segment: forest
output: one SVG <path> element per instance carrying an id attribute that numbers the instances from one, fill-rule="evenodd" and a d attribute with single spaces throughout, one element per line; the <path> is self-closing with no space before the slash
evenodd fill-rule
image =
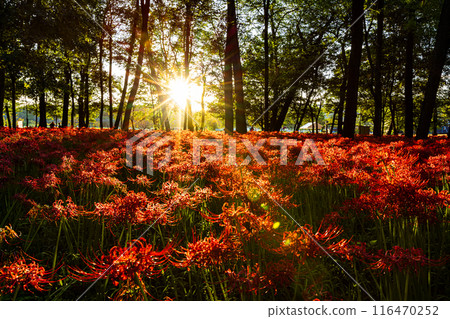
<path id="1" fill-rule="evenodd" d="M 109 128 L 218 130 L 245 132 L 250 129 L 267 131 L 296 130 L 310 122 L 311 131 L 325 130 L 351 137 L 361 127 L 368 126 L 375 136 L 401 134 L 423 138 L 430 134 L 446 133 L 450 116 L 448 47 L 450 30 L 448 1 L 431 0 L 425 1 L 301 1 L 297 0 L 231 1 L 162 1 L 83 0 L 71 1 L 47 0 L 4 0 L 0 5 L 1 26 L 0 35 L 0 126 L 17 127 L 19 120 L 22 127 L 46 127 L 52 122 L 58 126 Z"/>
<path id="2" fill-rule="evenodd" d="M 429 315 L 430 307 L 449 312 L 450 288 L 450 66 L 448 56 L 450 37 L 450 0 L 313 0 L 213 0 L 0 0 L 0 301 L 98 301 L 121 300 L 144 301 L 294 301 L 300 306 L 306 301 L 365 301 L 428 301 L 423 313 L 416 312 L 421 303 L 400 303 L 377 309 L 381 315 L 401 315 L 400 306 L 411 306 L 404 316 Z M 194 318 L 211 318 L 211 314 L 202 309 Z M 183 308 L 164 303 L 166 311 Z M 222 315 L 231 317 L 234 303 Z M 24 307 L 34 317 L 33 307 Z"/>

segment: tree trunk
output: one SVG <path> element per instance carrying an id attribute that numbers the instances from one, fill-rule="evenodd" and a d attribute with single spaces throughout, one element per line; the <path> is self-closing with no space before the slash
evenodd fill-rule
<path id="1" fill-rule="evenodd" d="M 203 131 L 205 127 L 205 107 L 204 102 L 206 91 L 206 74 L 203 74 L 202 79 L 203 88 L 202 86 L 201 104 L 201 108 L 202 110 L 201 117 L 201 131 Z"/>
<path id="2" fill-rule="evenodd" d="M 16 112 L 16 75 L 13 71 L 11 74 L 11 94 L 12 114 L 12 125 L 13 129 L 16 129 L 17 125 Z"/>
<path id="3" fill-rule="evenodd" d="M 346 37 L 344 40 L 341 46 L 341 53 L 342 63 L 343 75 L 342 82 L 340 87 L 339 96 L 339 104 L 337 110 L 338 110 L 337 129 L 337 134 L 343 134 L 343 117 L 345 102 L 347 86 L 348 74 L 348 69 L 347 58 L 345 48 Z"/>
<path id="4" fill-rule="evenodd" d="M 46 110 L 45 91 L 44 93 L 42 88 L 41 90 L 42 90 L 39 95 L 39 127 L 47 128 L 46 114 Z"/>
<path id="5" fill-rule="evenodd" d="M 104 33 L 102 30 L 99 45 L 99 65 L 100 85 L 100 116 L 99 114 L 100 120 L 99 118 L 100 124 L 100 129 L 103 129 L 103 125 L 104 107 L 104 91 L 103 70 L 103 63 L 104 43 Z"/>
<path id="6" fill-rule="evenodd" d="M 86 66 L 85 76 L 85 80 L 84 91 L 85 89 L 84 98 L 85 115 L 86 117 L 85 126 L 86 128 L 89 127 L 90 118 L 89 105 L 89 67 L 91 58 L 89 52 L 88 57 L 88 62 Z"/>
<path id="7" fill-rule="evenodd" d="M 141 35 L 140 43 L 139 47 L 138 58 L 134 80 L 133 84 L 127 104 L 125 112 L 123 124 L 122 129 L 129 130 L 130 118 L 133 105 L 139 86 L 142 67 L 144 53 L 148 38 L 148 22 L 149 14 L 150 0 L 141 0 L 141 12 L 142 16 Z"/>
<path id="8" fill-rule="evenodd" d="M 283 104 L 281 108 L 280 114 L 277 116 L 273 126 L 272 125 L 271 130 L 276 131 L 280 131 L 282 127 L 287 114 L 290 106 L 295 97 L 297 92 L 297 88 L 293 87 L 287 94 Z"/>
<path id="9" fill-rule="evenodd" d="M 69 111 L 70 95 L 70 71 L 68 66 L 66 65 L 64 68 L 64 73 L 65 81 L 64 85 L 63 102 L 63 110 L 61 127 L 67 127 L 68 125 L 68 115 Z"/>
<path id="10" fill-rule="evenodd" d="M 72 75 L 72 71 L 69 65 L 70 86 L 71 98 L 72 102 L 71 113 L 71 126 L 73 129 L 74 125 L 75 109 L 75 100 L 73 82 Z"/>
<path id="11" fill-rule="evenodd" d="M 8 104 L 5 104 L 5 110 L 7 117 L 8 127 L 11 129 L 12 128 L 10 115 L 8 107 Z"/>
<path id="12" fill-rule="evenodd" d="M 433 135 L 436 136 L 438 134 L 437 131 L 438 120 L 437 107 L 435 107 L 433 113 Z"/>
<path id="13" fill-rule="evenodd" d="M 85 75 L 84 69 L 83 67 L 80 76 L 81 76 L 80 83 L 80 87 L 78 103 L 78 110 L 79 120 L 78 127 L 81 128 L 85 126 L 85 121 L 84 102 L 84 97 Z"/>
<path id="14" fill-rule="evenodd" d="M 433 52 L 427 84 L 425 90 L 425 96 L 421 107 L 421 111 L 417 133 L 417 138 L 422 139 L 427 138 L 432 115 L 433 111 L 436 106 L 436 97 L 443 67 L 445 63 L 450 43 L 450 0 L 444 0 L 437 32 L 435 47 Z"/>
<path id="15" fill-rule="evenodd" d="M 270 0 L 263 0 L 264 8 L 264 113 L 265 111 L 264 117 L 263 130 L 267 131 L 269 127 L 269 114 L 268 110 L 269 106 L 269 47 L 268 34 L 269 16 L 269 12 Z"/>
<path id="16" fill-rule="evenodd" d="M 127 60 L 126 66 L 124 83 L 122 93 L 114 126 L 115 129 L 118 129 L 122 118 L 123 109 L 128 86 L 129 77 L 130 69 L 135 42 L 136 37 L 136 33 L 137 23 L 139 16 L 138 12 L 139 8 L 139 0 L 136 1 L 136 6 L 132 23 L 131 30 L 131 34 Z"/>
<path id="17" fill-rule="evenodd" d="M 414 55 L 413 57 L 414 43 L 414 28 L 409 24 L 408 31 L 406 40 L 405 55 L 405 105 L 405 136 L 411 138 L 413 137 L 413 113 L 414 109 L 413 94 L 413 63 Z M 413 20 L 414 18 L 414 13 L 412 13 L 410 19 Z"/>
<path id="18" fill-rule="evenodd" d="M 383 135 L 382 120 L 383 103 L 382 102 L 382 85 L 381 81 L 383 52 L 383 35 L 384 7 L 384 0 L 378 0 L 377 7 L 378 12 L 377 21 L 376 53 L 375 72 L 375 92 L 374 96 L 375 108 L 374 125 L 374 129 L 373 134 L 379 137 Z"/>
<path id="19" fill-rule="evenodd" d="M 359 72 L 360 68 L 363 38 L 363 21 L 364 17 L 360 17 L 363 15 L 364 0 L 352 0 L 352 21 L 353 25 L 351 28 L 351 51 L 348 68 L 347 92 L 345 114 L 343 136 L 353 138 L 355 133 L 356 120 L 357 114 L 358 91 L 359 77 Z"/>
<path id="20" fill-rule="evenodd" d="M 227 3 L 227 37 L 225 53 L 225 128 L 227 132 L 232 132 L 234 119 L 233 108 L 232 80 L 234 75 L 234 81 L 236 101 L 236 130 L 240 133 L 247 133 L 246 120 L 244 98 L 242 72 L 240 57 L 239 43 L 238 39 L 236 17 L 235 0 L 229 0 Z"/>
<path id="21" fill-rule="evenodd" d="M 5 75 L 5 69 L 1 68 L 0 69 L 0 128 L 3 127 L 4 127 L 4 120 L 3 116 L 5 91 L 5 80 L 6 82 Z"/>
<path id="22" fill-rule="evenodd" d="M 227 34 L 225 52 L 224 83 L 224 93 L 225 115 L 225 132 L 231 134 L 234 130 L 234 116 L 233 93 L 233 56 L 238 48 L 235 48 L 235 43 L 232 38 L 236 35 L 237 31 L 233 14 L 232 0 L 227 2 Z"/>
<path id="23" fill-rule="evenodd" d="M 113 57 L 112 38 L 112 31 L 109 36 L 109 76 L 108 80 L 109 98 L 109 127 L 113 129 L 113 101 L 112 80 L 112 61 Z"/>
<path id="24" fill-rule="evenodd" d="M 190 55 L 191 35 L 192 13 L 192 9 L 189 0 L 186 4 L 186 8 L 185 27 L 184 26 L 185 32 L 185 37 L 184 68 L 185 72 L 184 77 L 187 84 L 189 80 L 190 68 Z M 189 95 L 186 100 L 185 113 L 185 128 L 189 129 L 190 131 L 194 130 L 191 105 L 191 101 Z"/>
<path id="25" fill-rule="evenodd" d="M 240 55 L 240 51 L 238 41 L 237 30 L 235 35 L 234 40 L 236 44 L 237 51 L 235 56 L 233 60 L 233 69 L 235 89 L 236 101 L 236 128 L 237 132 L 242 134 L 247 133 L 247 128 L 245 106 L 244 98 L 243 81 L 243 73 L 241 63 Z"/>

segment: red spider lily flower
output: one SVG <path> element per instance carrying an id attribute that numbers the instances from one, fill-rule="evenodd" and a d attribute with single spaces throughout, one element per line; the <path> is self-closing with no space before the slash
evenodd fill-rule
<path id="1" fill-rule="evenodd" d="M 162 201 L 166 203 L 173 209 L 180 208 L 178 207 L 185 208 L 189 207 L 193 208 L 205 201 L 209 199 L 213 194 L 212 190 L 209 187 L 201 188 L 197 186 L 194 187 L 194 192 L 190 193 L 186 191 L 179 187 L 178 183 L 173 181 L 164 182 L 160 190 L 156 191 L 154 194 L 161 198 Z"/>
<path id="2" fill-rule="evenodd" d="M 407 269 L 412 269 L 416 272 L 418 272 L 420 268 L 425 267 L 442 265 L 445 261 L 444 259 L 439 260 L 435 260 L 427 258 L 424 253 L 422 249 L 418 248 L 403 248 L 398 246 L 394 246 L 392 250 L 384 251 L 380 250 L 378 253 L 378 260 L 371 264 L 371 269 L 377 269 L 383 272 L 396 270 L 401 271 Z"/>
<path id="3" fill-rule="evenodd" d="M 224 263 L 225 261 L 235 259 L 242 256 L 241 245 L 236 240 L 232 238 L 227 230 L 224 231 L 219 238 L 212 237 L 207 237 L 201 240 L 197 240 L 194 235 L 194 243 L 189 243 L 187 248 L 182 247 L 178 253 L 182 254 L 185 258 L 181 261 L 176 261 L 172 263 L 178 267 L 189 267 L 194 265 L 200 267 L 207 267 L 212 265 L 216 266 Z"/>
<path id="4" fill-rule="evenodd" d="M 310 246 L 315 244 L 311 242 L 310 237 L 306 235 L 304 231 L 300 229 L 293 231 L 287 231 L 283 233 L 283 239 L 280 246 L 273 250 L 277 253 L 283 255 L 293 255 L 297 257 L 304 258 L 310 250 Z M 307 225 L 303 227 L 309 227 Z"/>
<path id="5" fill-rule="evenodd" d="M 338 242 L 328 245 L 325 249 L 327 252 L 338 257 L 351 261 L 355 258 L 363 262 L 367 261 L 372 259 L 372 255 L 367 250 L 365 242 L 360 244 L 361 245 L 352 244 L 350 239 L 343 239 Z M 321 251 L 317 250 L 318 253 L 323 253 L 322 249 Z"/>
<path id="6" fill-rule="evenodd" d="M 75 183 L 80 184 L 94 184 L 107 185 L 123 189 L 124 187 L 123 183 L 114 176 L 122 165 L 123 160 L 121 157 L 121 153 L 119 149 L 113 149 L 107 152 L 105 151 L 98 151 L 89 155 L 89 157 L 79 163 L 77 168 L 72 175 Z"/>
<path id="7" fill-rule="evenodd" d="M 229 287 L 229 292 L 233 291 L 239 293 L 251 293 L 256 295 L 260 292 L 265 293 L 271 285 L 266 275 L 262 273 L 262 272 L 258 263 L 253 266 L 254 270 L 251 266 L 243 267 L 239 272 L 231 271 L 229 268 L 225 273 L 227 277 L 227 283 Z"/>
<path id="8" fill-rule="evenodd" d="M 73 203 L 71 197 L 68 197 L 65 203 L 61 199 L 54 202 L 51 207 L 47 205 L 40 206 L 36 204 L 28 213 L 29 218 L 43 218 L 51 222 L 58 221 L 63 218 L 66 219 L 72 219 L 77 217 L 83 212 L 81 208 Z"/>
<path id="9" fill-rule="evenodd" d="M 231 229 L 239 237 L 243 240 L 247 240 L 250 238 L 254 238 L 267 239 L 267 236 L 273 237 L 273 235 L 279 237 L 281 232 L 280 230 L 274 230 L 273 226 L 275 223 L 274 218 L 271 213 L 265 213 L 262 215 L 258 215 L 252 212 L 250 206 L 248 205 L 239 206 L 235 207 L 235 204 L 229 205 L 228 203 L 224 203 L 221 214 L 216 215 L 212 214 L 207 215 L 203 213 L 203 216 L 209 221 L 218 223 L 228 229 Z M 277 216 L 277 218 L 282 218 L 281 216 Z"/>
<path id="10" fill-rule="evenodd" d="M 123 197 L 113 196 L 110 203 L 95 203 L 96 209 L 90 214 L 101 218 L 105 217 L 109 225 L 122 224 L 126 223 L 135 224 L 150 223 L 167 224 L 175 222 L 175 220 L 172 215 L 171 207 L 166 204 L 161 204 L 149 199 L 144 192 L 137 193 L 130 191 Z"/>
<path id="11" fill-rule="evenodd" d="M 132 182 L 137 184 L 137 185 L 149 188 L 154 182 L 154 180 L 149 179 L 146 175 L 140 174 L 138 175 L 137 175 L 135 179 L 133 178 L 128 178 L 128 180 Z"/>
<path id="12" fill-rule="evenodd" d="M 0 228 L 0 245 L 3 241 L 5 242 L 9 245 L 8 240 L 9 239 L 19 238 L 18 234 L 10 227 L 12 226 L 5 226 L 4 228 Z"/>
<path id="13" fill-rule="evenodd" d="M 45 291 L 45 286 L 53 282 L 50 279 L 54 273 L 50 271 L 47 271 L 35 261 L 27 262 L 23 256 L 16 256 L 13 262 L 3 264 L 0 268 L 0 292 L 5 293 L 12 293 L 19 287 L 26 291 L 32 292 L 31 287 L 38 291 Z"/>
<path id="14" fill-rule="evenodd" d="M 32 188 L 33 190 L 42 192 L 48 190 L 46 189 L 52 188 L 54 189 L 58 187 L 61 183 L 61 179 L 56 176 L 54 172 L 47 174 L 46 173 L 43 177 L 35 179 L 31 178 L 26 178 L 24 182 L 28 186 Z"/>
<path id="15" fill-rule="evenodd" d="M 288 286 L 293 282 L 296 270 L 293 262 L 288 260 L 281 260 L 277 262 L 269 262 L 266 269 L 265 274 L 269 282 L 271 287 L 275 288 L 275 292 L 277 292 L 277 288 L 280 288 Z"/>
<path id="16" fill-rule="evenodd" d="M 135 274 L 142 278 L 149 278 L 157 276 L 164 270 L 173 250 L 174 242 L 169 243 L 165 248 L 160 251 L 155 251 L 153 245 L 146 243 L 145 239 L 142 238 L 129 243 L 126 247 L 113 246 L 110 250 L 108 254 L 97 257 L 93 260 L 89 260 L 83 257 L 84 261 L 89 268 L 89 272 L 76 268 L 72 268 L 73 272 L 70 276 L 77 280 L 85 282 L 94 281 L 106 275 L 116 286 L 125 282 L 135 280 Z"/>

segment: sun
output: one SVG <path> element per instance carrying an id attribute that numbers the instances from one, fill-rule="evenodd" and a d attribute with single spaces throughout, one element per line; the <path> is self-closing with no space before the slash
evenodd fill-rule
<path id="1" fill-rule="evenodd" d="M 170 81 L 167 86 L 169 95 L 179 108 L 184 109 L 186 106 L 187 100 L 190 100 L 191 104 L 192 111 L 196 112 L 201 110 L 201 106 L 200 104 L 202 93 L 202 88 L 194 83 L 186 81 L 185 79 L 177 78 Z"/>
<path id="2" fill-rule="evenodd" d="M 170 96 L 180 108 L 184 108 L 188 99 L 191 99 L 190 89 L 189 85 L 185 80 L 181 79 L 175 79 L 170 81 L 168 85 L 169 93 Z"/>

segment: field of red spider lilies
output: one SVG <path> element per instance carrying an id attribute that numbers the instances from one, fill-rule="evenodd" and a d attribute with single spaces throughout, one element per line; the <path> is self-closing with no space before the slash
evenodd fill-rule
<path id="1" fill-rule="evenodd" d="M 232 137 L 237 141 L 237 166 L 229 165 L 226 159 L 230 137 L 216 132 L 167 132 L 172 150 L 170 163 L 155 170 L 152 177 L 125 165 L 125 141 L 137 132 L 79 129 L 23 129 L 15 131 L 4 129 L 0 131 L 0 300 L 146 300 L 370 300 L 450 300 L 450 279 L 448 272 L 450 249 L 450 193 L 450 140 L 441 138 L 418 141 L 397 137 L 347 139 L 329 135 L 310 135 L 291 133 L 252 133 Z M 209 162 L 202 158 L 200 165 L 193 165 L 193 138 L 223 139 L 224 161 Z M 326 165 L 310 162 L 294 165 L 303 144 L 307 138 L 313 139 Z M 250 154 L 240 139 L 248 139 L 254 146 L 260 139 L 267 139 L 259 151 L 266 164 L 238 165 Z M 297 146 L 288 147 L 287 165 L 280 165 L 280 147 L 266 142 L 271 138 L 299 140 Z M 165 154 L 163 146 L 155 155 L 155 167 Z"/>

